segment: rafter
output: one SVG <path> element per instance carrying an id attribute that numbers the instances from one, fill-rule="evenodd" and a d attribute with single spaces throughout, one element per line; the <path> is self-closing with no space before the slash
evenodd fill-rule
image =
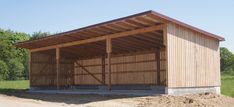
<path id="1" fill-rule="evenodd" d="M 96 37 L 88 39 L 77 41 L 66 43 L 55 45 L 44 47 L 30 50 L 32 51 L 30 52 L 33 52 L 45 50 L 52 49 L 57 47 L 61 48 L 63 47 L 67 47 L 71 46 L 84 44 L 100 41 L 106 40 L 108 38 L 116 38 L 128 36 L 138 34 L 149 32 L 155 31 L 157 30 L 161 30 L 163 29 L 163 25 L 154 25 L 156 26 L 147 27 L 134 30 L 132 30 L 124 32 L 117 33 L 103 36 Z"/>

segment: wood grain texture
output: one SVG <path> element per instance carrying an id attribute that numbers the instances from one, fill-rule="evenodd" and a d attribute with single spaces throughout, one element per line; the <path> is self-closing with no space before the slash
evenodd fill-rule
<path id="1" fill-rule="evenodd" d="M 210 86 L 220 86 L 220 64 L 219 58 L 220 60 L 219 51 L 219 42 L 218 40 L 193 31 L 180 26 L 175 24 L 168 24 L 167 30 L 167 34 L 168 64 L 168 87 L 187 87 Z"/>
<path id="2" fill-rule="evenodd" d="M 150 32 L 161 30 L 162 30 L 163 26 L 161 25 L 153 25 L 153 26 L 141 28 L 127 31 L 123 32 L 117 33 L 101 36 L 95 37 L 88 39 L 77 41 L 70 42 L 58 44 L 56 45 L 47 46 L 39 48 L 33 49 L 30 50 L 33 52 L 34 52 L 46 50 L 52 49 L 59 48 L 67 47 L 76 45 L 87 44 L 100 41 L 106 40 L 107 38 L 111 38 L 110 39 L 123 37 L 130 36 L 134 35 L 139 34 Z"/>
<path id="3" fill-rule="evenodd" d="M 61 48 L 61 55 L 59 67 L 58 80 L 56 78 L 56 49 L 37 52 L 32 52 L 31 57 L 31 71 L 30 76 L 31 86 L 55 86 L 58 81 L 60 86 L 83 85 L 106 85 L 111 83 L 112 85 L 125 84 L 157 84 L 161 83 L 163 86 L 174 87 L 191 87 L 214 86 L 220 86 L 220 71 L 219 40 L 204 35 L 176 24 L 168 23 L 163 26 L 163 32 L 160 31 L 160 36 L 156 35 L 158 38 L 152 41 L 153 36 L 148 36 L 147 38 L 138 36 L 132 36 L 120 38 L 116 38 L 111 41 L 107 41 L 107 44 L 101 42 L 93 44 L 90 43 L 83 46 L 77 47 Z M 127 25 L 123 29 L 130 29 L 131 23 L 140 26 L 144 26 L 144 23 L 150 22 L 145 20 L 143 23 L 135 22 L 135 19 L 121 24 Z M 158 47 L 156 40 L 161 40 L 160 44 L 164 44 L 164 47 L 160 47 L 160 53 L 156 54 L 155 49 Z M 75 64 L 76 60 L 93 75 L 91 75 Z M 104 58 L 104 62 L 102 59 L 106 53 L 112 53 L 110 59 Z M 71 57 L 74 59 L 68 59 L 68 57 L 73 55 L 78 57 Z M 95 32 L 100 32 L 101 29 L 96 29 Z M 141 50 L 148 47 L 153 47 L 146 50 Z M 94 56 L 96 57 L 86 57 L 87 56 Z M 158 32 L 150 32 L 154 34 Z M 148 35 L 146 33 L 141 35 Z M 106 40 L 108 38 L 101 38 Z M 89 32 L 91 35 L 93 32 Z M 144 43 L 148 45 L 142 45 Z M 95 56 L 97 54 L 101 56 Z M 85 57 L 81 56 L 85 54 Z M 79 58 L 77 60 L 73 58 Z M 160 60 L 160 63 L 156 62 Z M 100 80 L 98 83 L 97 79 Z M 109 81 L 110 74 L 111 76 Z M 156 81 L 160 80 L 160 82 Z"/>
<path id="4" fill-rule="evenodd" d="M 155 51 L 150 52 L 152 53 L 132 54 L 134 53 L 118 56 L 112 57 L 111 60 L 111 74 L 112 78 L 111 79 L 111 84 L 113 85 L 126 84 L 158 84 L 157 81 L 157 60 L 155 55 Z M 97 77 L 102 80 L 102 58 L 100 57 L 101 58 L 79 60 L 79 63 L 83 65 L 87 69 Z M 81 68 L 77 67 L 75 69 L 75 84 L 78 85 L 92 85 L 96 84 L 97 85 L 102 85 L 99 83 L 89 75 L 82 70 Z M 164 84 L 165 86 L 166 78 L 165 67 L 163 63 L 165 63 L 165 58 L 162 52 L 160 57 L 161 59 L 160 69 L 161 67 L 160 74 L 160 80 L 163 86 Z M 108 72 L 106 69 L 105 73 L 106 77 L 105 79 L 105 83 L 108 83 Z M 107 59 L 105 59 L 106 61 L 105 67 L 107 70 Z"/>
<path id="5" fill-rule="evenodd" d="M 38 52 L 32 52 L 31 55 L 31 71 L 30 76 L 31 74 L 30 81 L 31 81 L 30 84 L 32 87 L 44 86 L 51 87 L 57 87 L 57 80 L 59 83 L 59 86 L 63 87 L 65 86 L 69 86 L 74 84 L 74 60 L 68 59 L 61 57 L 60 60 L 60 66 L 58 76 L 58 81 L 57 79 L 56 64 L 56 56 Z M 56 53 L 56 51 L 54 50 L 50 50 L 51 52 Z"/>

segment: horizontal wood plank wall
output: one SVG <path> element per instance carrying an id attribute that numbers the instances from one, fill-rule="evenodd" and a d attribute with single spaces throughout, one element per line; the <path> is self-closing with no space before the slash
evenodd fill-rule
<path id="1" fill-rule="evenodd" d="M 129 55 L 128 54 L 116 57 L 111 58 L 112 66 L 112 76 L 111 80 L 113 85 L 126 84 L 156 84 L 157 79 L 156 68 L 155 53 L 153 52 L 151 53 L 143 54 L 131 55 L 133 54 Z M 78 63 L 82 65 L 93 74 L 100 80 L 102 80 L 102 73 L 101 58 L 95 58 L 97 59 L 82 60 L 78 60 Z M 78 85 L 96 85 L 101 84 L 80 67 L 76 67 L 75 70 L 75 84 Z M 165 85 L 166 79 L 165 80 L 166 75 L 165 70 L 163 70 L 163 64 L 162 64 L 161 65 L 161 83 Z M 108 79 L 108 73 L 109 72 L 105 71 L 106 78 L 105 83 L 107 83 Z M 166 60 L 162 59 L 161 59 L 162 63 Z M 107 66 L 106 64 L 106 68 L 107 70 Z M 77 66 L 76 63 L 75 66 Z"/>
<path id="2" fill-rule="evenodd" d="M 56 87 L 57 80 L 56 79 L 56 64 L 55 55 L 50 55 L 38 52 L 33 52 L 32 54 L 31 61 L 32 59 L 31 72 L 31 86 L 34 87 L 39 87 L 43 86 L 48 87 Z M 61 58 L 60 63 L 61 63 L 59 75 L 59 86 L 66 86 L 73 85 L 74 83 L 74 61 L 72 60 L 68 60 L 64 58 Z M 55 52 L 55 50 L 52 51 Z"/>
<path id="3" fill-rule="evenodd" d="M 214 39 L 195 32 L 174 24 L 168 24 L 167 30 L 167 34 L 168 62 L 168 87 L 181 87 L 214 86 L 220 86 L 220 64 L 219 57 L 220 59 L 219 52 L 219 41 Z"/>

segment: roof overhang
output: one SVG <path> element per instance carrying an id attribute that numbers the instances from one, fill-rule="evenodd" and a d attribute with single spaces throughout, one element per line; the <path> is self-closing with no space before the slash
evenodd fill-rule
<path id="1" fill-rule="evenodd" d="M 216 35 L 200 29 L 184 23 L 161 14 L 153 11 L 147 11 L 145 12 L 118 19 L 105 22 L 73 30 L 61 33 L 56 34 L 38 39 L 21 42 L 17 43 L 16 45 L 17 47 L 26 48 L 31 50 L 34 49 L 38 49 L 44 47 L 50 47 L 57 46 L 64 47 L 64 43 L 65 44 L 68 44 L 77 43 L 76 45 L 80 44 L 82 42 L 75 42 L 78 41 L 87 41 L 92 38 L 99 38 L 100 40 L 105 38 L 111 35 L 117 35 L 124 32 L 130 32 L 136 30 L 142 29 L 159 26 L 163 24 L 170 23 L 172 23 L 177 24 L 181 26 L 200 33 L 212 38 L 216 39 L 220 41 L 224 41 L 224 38 L 220 36 Z M 153 30 L 150 32 L 145 32 L 140 34 L 145 35 L 161 35 L 160 29 L 159 31 L 153 31 Z M 139 35 L 137 34 L 131 34 L 131 33 L 127 35 Z M 66 45 L 69 46 L 71 45 Z"/>

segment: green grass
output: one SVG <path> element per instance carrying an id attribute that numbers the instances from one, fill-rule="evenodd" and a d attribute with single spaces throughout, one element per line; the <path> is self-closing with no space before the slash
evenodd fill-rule
<path id="1" fill-rule="evenodd" d="M 221 81 L 222 82 L 221 87 L 221 93 L 224 95 L 226 95 L 234 98 L 234 75 L 232 74 L 222 74 Z"/>
<path id="2" fill-rule="evenodd" d="M 0 93 L 3 92 L 8 92 L 15 91 L 24 90 L 29 88 L 29 81 L 27 80 L 20 80 L 16 81 L 0 81 Z"/>

